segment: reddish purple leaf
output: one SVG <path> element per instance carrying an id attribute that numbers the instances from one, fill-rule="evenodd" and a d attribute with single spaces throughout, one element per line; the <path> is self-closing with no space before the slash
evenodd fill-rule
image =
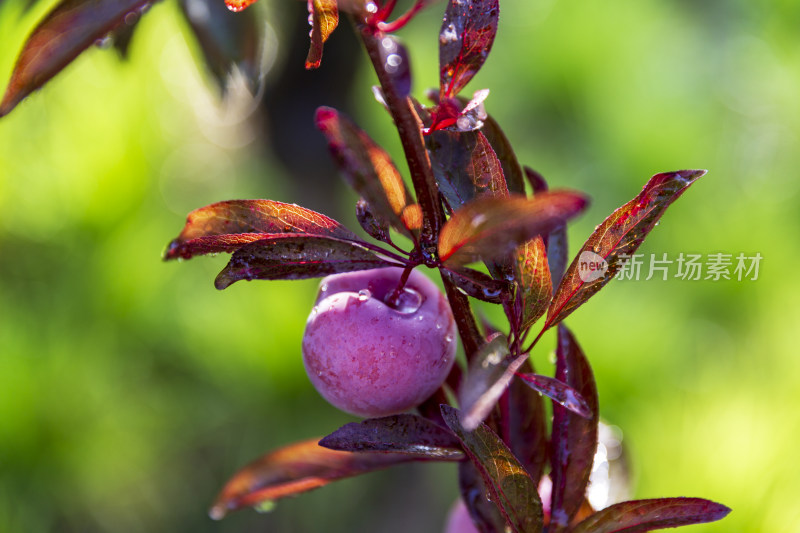
<path id="1" fill-rule="evenodd" d="M 451 208 L 455 210 L 477 198 L 488 196 L 508 196 L 509 192 L 503 173 L 503 168 L 487 138 L 479 131 L 466 132 L 438 131 L 426 137 L 426 144 L 431 160 L 432 168 L 440 191 Z"/>
<path id="2" fill-rule="evenodd" d="M 35 90 L 41 87 L 70 63 L 82 52 L 123 23 L 128 15 L 136 16 L 140 11 L 150 5 L 151 0 L 63 0 L 35 28 L 25 44 L 15 66 L 7 89 L 0 105 L 0 117 L 9 113 L 18 103 Z"/>
<path id="3" fill-rule="evenodd" d="M 634 253 L 661 217 L 668 206 L 678 198 L 692 183 L 705 174 L 705 170 L 685 170 L 654 175 L 636 197 L 615 211 L 601 224 L 597 227 L 568 268 L 556 292 L 549 309 L 545 327 L 549 328 L 562 320 L 610 281 L 625 262 L 626 258 Z M 589 271 L 585 267 L 597 263 L 607 266 L 605 273 L 596 278 L 597 272 Z"/>
<path id="4" fill-rule="evenodd" d="M 231 252 L 248 243 L 278 234 L 301 234 L 334 237 L 345 240 L 358 240 L 354 234 L 334 220 L 314 211 L 295 205 L 269 200 L 230 200 L 216 203 L 193 211 L 188 215 L 186 224 L 180 235 L 171 242 L 165 255 L 166 260 L 180 258 L 188 259 L 195 255 L 223 252 Z"/>
<path id="5" fill-rule="evenodd" d="M 530 185 L 532 189 L 534 194 L 547 191 L 548 187 L 547 183 L 543 176 L 537 171 L 525 165 L 524 169 L 525 177 Z"/>
<path id="6" fill-rule="evenodd" d="M 491 115 L 487 115 L 483 120 L 484 124 L 481 131 L 492 147 L 501 165 L 509 193 L 514 194 L 524 195 L 525 191 L 523 177 L 523 172 L 512 146 L 505 134 L 496 121 Z"/>
<path id="7" fill-rule="evenodd" d="M 578 193 L 563 191 L 556 191 L 541 194 L 532 199 L 520 197 L 496 198 L 489 197 L 475 200 L 456 211 L 442 229 L 439 241 L 439 255 L 441 260 L 453 265 L 465 264 L 481 259 L 488 260 L 503 257 L 521 244 L 540 234 L 548 233 L 582 211 L 587 204 L 586 198 Z"/>
<path id="8" fill-rule="evenodd" d="M 550 272 L 551 280 L 551 287 L 554 292 L 560 284 L 567 266 L 568 260 L 568 250 L 567 231 L 564 225 L 552 231 L 548 236 L 547 241 L 546 250 L 548 262 L 548 268 Z"/>
<path id="9" fill-rule="evenodd" d="M 593 414 L 583 397 L 576 390 L 559 380 L 546 376 L 533 373 L 518 373 L 517 376 L 531 388 L 545 395 L 574 413 L 585 418 L 592 418 Z"/>
<path id="10" fill-rule="evenodd" d="M 241 469 L 231 478 L 222 490 L 210 510 L 209 515 L 218 521 L 231 511 L 245 507 L 258 505 L 318 488 L 334 481 L 382 469 L 390 466 L 415 460 L 426 460 L 425 456 L 402 454 L 334 451 L 318 445 L 318 439 L 311 439 L 284 447 L 265 455 Z"/>
<path id="11" fill-rule="evenodd" d="M 715 521 L 724 518 L 731 510 L 725 506 L 705 499 L 679 497 L 681 498 L 662 498 L 621 502 L 599 511 L 585 519 L 572 529 L 571 533 L 642 533 L 647 531 Z"/>
<path id="12" fill-rule="evenodd" d="M 376 239 L 386 243 L 391 242 L 388 223 L 385 220 L 377 218 L 372 212 L 368 203 L 362 197 L 357 201 L 356 208 L 356 217 L 359 223 L 366 233 Z"/>
<path id="13" fill-rule="evenodd" d="M 506 375 L 510 353 L 507 345 L 508 340 L 505 336 L 498 334 L 487 343 L 482 346 L 471 360 L 466 377 L 462 383 L 459 393 L 459 404 L 463 413 L 462 422 L 467 431 L 473 431 L 487 417 L 505 390 L 510 379 Z M 504 382 L 497 383 L 504 379 Z"/>
<path id="14" fill-rule="evenodd" d="M 337 0 L 308 0 L 309 19 L 312 27 L 310 36 L 311 42 L 305 65 L 305 69 L 314 69 L 319 67 L 321 62 L 323 50 L 323 45 L 337 26 L 339 20 Z"/>
<path id="15" fill-rule="evenodd" d="M 554 533 L 565 530 L 578 512 L 585 497 L 585 492 L 592 466 L 597 445 L 598 425 L 598 396 L 590 365 L 570 331 L 563 324 L 558 327 L 558 344 L 556 354 L 556 378 L 574 389 L 585 401 L 592 416 L 588 418 L 578 415 L 563 407 L 556 401 L 553 405 L 553 421 L 551 439 L 551 475 L 552 482 L 550 531 Z"/>
<path id="16" fill-rule="evenodd" d="M 464 268 L 457 268 L 455 269 L 443 269 L 442 274 L 444 275 L 461 290 L 467 295 L 480 300 L 492 303 L 502 303 L 504 296 L 507 294 L 508 286 L 507 282 L 498 280 L 483 273 L 475 270 Z"/>
<path id="17" fill-rule="evenodd" d="M 219 0 L 180 0 L 179 5 L 200 46 L 205 64 L 222 92 L 226 91 L 229 78 L 234 69 L 241 73 L 248 85 L 251 92 L 256 94 L 261 78 L 262 31 L 263 23 L 260 14 L 253 10 L 242 13 L 233 13 Z"/>
<path id="18" fill-rule="evenodd" d="M 507 417 L 509 446 L 514 454 L 524 466 L 538 487 L 544 469 L 547 455 L 547 424 L 545 414 L 543 398 L 538 392 L 529 387 L 521 380 L 513 380 L 506 391 L 508 408 Z M 530 361 L 525 361 L 520 370 L 526 373 L 534 372 Z"/>
<path id="19" fill-rule="evenodd" d="M 448 405 L 441 405 L 443 419 L 461 442 L 468 457 L 477 468 L 489 493 L 513 532 L 528 533 L 541 532 L 543 525 L 543 509 L 539 498 L 537 485 L 502 440 L 489 428 L 484 424 L 480 424 L 474 431 L 467 431 L 462 424 L 459 411 Z"/>
<path id="20" fill-rule="evenodd" d="M 319 441 L 320 446 L 336 450 L 358 452 L 390 452 L 410 454 L 429 457 L 434 460 L 444 460 L 457 461 L 465 458 L 460 443 L 453 434 L 427 419 L 416 415 L 402 414 L 374 419 L 368 419 L 358 423 L 349 423 Z"/>
<path id="21" fill-rule="evenodd" d="M 411 78 L 410 63 L 406 47 L 397 39 L 394 36 L 386 35 L 381 38 L 380 43 L 379 50 L 382 67 L 395 88 L 399 96 L 403 98 L 409 95 L 411 90 Z"/>
<path id="22" fill-rule="evenodd" d="M 506 527 L 506 522 L 503 515 L 490 499 L 492 494 L 487 488 L 480 472 L 472 461 L 461 461 L 458 466 L 459 490 L 473 523 L 481 533 L 493 533 L 505 531 Z"/>
<path id="23" fill-rule="evenodd" d="M 367 248 L 356 242 L 321 236 L 303 235 L 277 235 L 253 242 L 238 249 L 231 258 L 228 264 L 216 277 L 215 286 L 221 291 L 237 281 L 258 279 L 267 280 L 283 279 L 292 280 L 321 277 L 336 273 L 404 265 L 383 259 Z"/>
<path id="24" fill-rule="evenodd" d="M 514 262 L 515 270 L 515 278 L 518 285 L 515 314 L 520 318 L 519 331 L 524 331 L 533 325 L 545 312 L 550 303 L 552 295 L 552 284 L 544 241 L 542 236 L 537 236 L 516 249 Z"/>
<path id="25" fill-rule="evenodd" d="M 484 63 L 493 43 L 497 29 L 499 10 L 498 0 L 449 0 L 439 37 L 440 93 L 441 98 L 456 96 L 478 71 Z"/>
<path id="26" fill-rule="evenodd" d="M 409 231 L 403 221 L 404 210 L 412 203 L 409 192 L 399 172 L 386 151 L 381 148 L 364 132 L 345 116 L 328 107 L 320 107 L 316 114 L 316 124 L 327 140 L 330 151 L 346 179 L 359 195 L 365 199 L 375 216 L 386 220 L 397 229 L 410 235 Z"/>

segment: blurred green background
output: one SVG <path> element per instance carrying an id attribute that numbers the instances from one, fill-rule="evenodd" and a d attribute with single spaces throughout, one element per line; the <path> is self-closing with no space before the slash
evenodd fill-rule
<path id="1" fill-rule="evenodd" d="M 227 198 L 267 198 L 309 205 L 352 225 L 353 196 L 336 178 L 314 133 L 293 157 L 315 162 L 321 170 L 302 182 L 268 133 L 313 122 L 307 108 L 289 118 L 269 109 L 256 120 L 246 99 L 220 102 L 174 1 L 153 6 L 138 28 L 126 63 L 111 50 L 92 49 L 0 122 L 0 532 L 305 531 L 441 531 L 447 509 L 457 494 L 453 465 L 408 466 L 350 480 L 283 502 L 265 516 L 246 510 L 214 523 L 205 514 L 218 489 L 236 469 L 272 447 L 327 433 L 352 419 L 326 404 L 307 382 L 300 356 L 300 338 L 317 282 L 242 282 L 221 293 L 211 283 L 225 257 L 166 264 L 159 257 L 191 209 Z M 723 522 L 686 529 L 697 532 L 792 532 L 799 522 L 800 367 L 795 340 L 800 319 L 800 280 L 790 269 L 800 263 L 798 194 L 800 159 L 800 3 L 793 0 L 641 0 L 637 2 L 502 1 L 500 30 L 489 61 L 467 90 L 492 89 L 486 107 L 502 124 L 523 162 L 539 170 L 555 185 L 589 192 L 594 204 L 569 230 L 573 252 L 606 215 L 636 194 L 652 173 L 683 168 L 707 168 L 710 172 L 672 207 L 641 249 L 642 253 L 763 255 L 757 281 L 615 281 L 567 320 L 596 370 L 602 416 L 622 429 L 631 458 L 635 497 L 702 496 L 734 508 Z M 300 56 L 287 71 L 324 95 L 337 80 L 346 84 L 344 109 L 401 161 L 398 142 L 387 117 L 370 95 L 374 79 L 358 49 L 336 49 L 351 30 L 345 23 L 333 36 L 320 72 L 304 73 Z M 436 3 L 399 34 L 409 44 L 418 96 L 438 82 L 435 47 L 444 3 Z M 7 80 L 24 39 L 53 1 L 23 12 L 21 2 L 0 2 L 0 79 Z M 298 16 L 305 25 L 304 4 L 260 0 L 270 30 L 268 79 L 288 64 L 285 42 Z"/>

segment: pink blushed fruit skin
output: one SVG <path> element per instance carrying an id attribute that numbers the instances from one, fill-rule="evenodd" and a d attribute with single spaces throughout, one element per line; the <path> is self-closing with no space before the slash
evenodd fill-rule
<path id="1" fill-rule="evenodd" d="M 459 498 L 452 507 L 448 515 L 448 519 L 443 533 L 480 533 L 470 517 L 469 512 L 463 500 Z"/>
<path id="2" fill-rule="evenodd" d="M 383 301 L 399 286 L 403 268 L 383 268 L 335 275 L 323 279 L 315 306 L 308 319 L 303 340 L 303 361 L 312 384 L 327 401 L 341 410 L 362 417 L 378 417 L 404 412 L 420 404 L 437 390 L 445 380 L 454 363 L 456 347 L 456 327 L 448 302 L 437 286 L 420 272 L 412 271 L 405 286 L 406 295 L 412 304 L 403 309 L 392 308 Z"/>

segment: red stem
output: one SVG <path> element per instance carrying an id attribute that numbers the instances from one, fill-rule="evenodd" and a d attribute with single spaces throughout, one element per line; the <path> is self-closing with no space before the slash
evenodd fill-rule
<path id="1" fill-rule="evenodd" d="M 387 33 L 395 32 L 403 28 L 428 2 L 425 0 L 417 0 L 417 2 L 405 13 L 393 22 L 378 22 L 378 29 Z M 389 12 L 385 15 L 388 16 Z"/>

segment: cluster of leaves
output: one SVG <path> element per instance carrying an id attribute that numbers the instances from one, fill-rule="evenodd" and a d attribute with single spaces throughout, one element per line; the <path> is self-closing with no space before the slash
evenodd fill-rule
<path id="1" fill-rule="evenodd" d="M 182 233 L 167 247 L 166 260 L 227 251 L 233 255 L 214 283 L 221 290 L 240 280 L 316 278 L 336 273 L 390 266 L 439 269 L 455 317 L 469 367 L 456 366 L 443 388 L 419 408 L 419 414 L 403 414 L 345 425 L 327 437 L 286 446 L 241 469 L 224 488 L 210 513 L 216 519 L 235 509 L 261 504 L 323 486 L 330 482 L 409 461 L 458 461 L 460 490 L 474 522 L 481 531 L 643 531 L 721 519 L 729 508 L 697 498 L 669 498 L 623 502 L 595 512 L 586 501 L 586 489 L 597 443 L 599 416 L 598 395 L 589 362 L 563 320 L 609 282 L 660 219 L 664 212 L 705 171 L 687 170 L 653 175 L 639 194 L 598 225 L 568 267 L 565 223 L 587 207 L 585 195 L 572 191 L 549 191 L 544 178 L 520 163 L 499 125 L 483 108 L 489 90 L 477 91 L 470 100 L 459 95 L 485 62 L 498 29 L 499 0 L 449 0 L 439 35 L 440 87 L 430 95 L 433 104 L 425 106 L 412 97 L 408 53 L 394 33 L 431 2 L 417 0 L 408 12 L 390 22 L 396 1 L 308 0 L 312 32 L 307 67 L 319 66 L 324 43 L 338 23 L 339 9 L 351 15 L 381 84 L 374 92 L 396 124 L 411 176 L 413 194 L 387 152 L 341 112 L 321 107 L 314 118 L 345 180 L 358 192 L 357 217 L 362 229 L 378 243 L 367 241 L 327 216 L 296 205 L 269 200 L 235 200 L 216 203 L 190 213 Z M 129 27 L 128 15 L 148 5 L 142 1 L 64 0 L 46 17 L 26 43 L 0 108 L 2 116 L 100 37 Z M 529 358 L 532 347 L 553 327 L 557 328 L 556 376 L 537 375 Z M 500 304 L 508 320 L 508 334 L 476 324 L 469 298 Z M 230 50 L 223 50 L 196 25 L 206 55 L 221 74 L 236 60 Z M 588 251 L 603 259 L 609 267 L 601 276 L 581 277 L 580 257 Z M 549 501 L 541 502 L 538 486 L 547 477 L 552 487 Z M 252 0 L 227 0 L 230 10 L 243 10 Z M 553 401 L 552 420 L 546 420 L 543 396 Z M 544 323 L 534 339 L 525 345 L 530 332 L 541 318 Z M 211 6 L 214 0 L 190 0 Z M 481 262 L 486 270 L 468 266 Z M 458 398 L 458 409 L 447 398 Z"/>

